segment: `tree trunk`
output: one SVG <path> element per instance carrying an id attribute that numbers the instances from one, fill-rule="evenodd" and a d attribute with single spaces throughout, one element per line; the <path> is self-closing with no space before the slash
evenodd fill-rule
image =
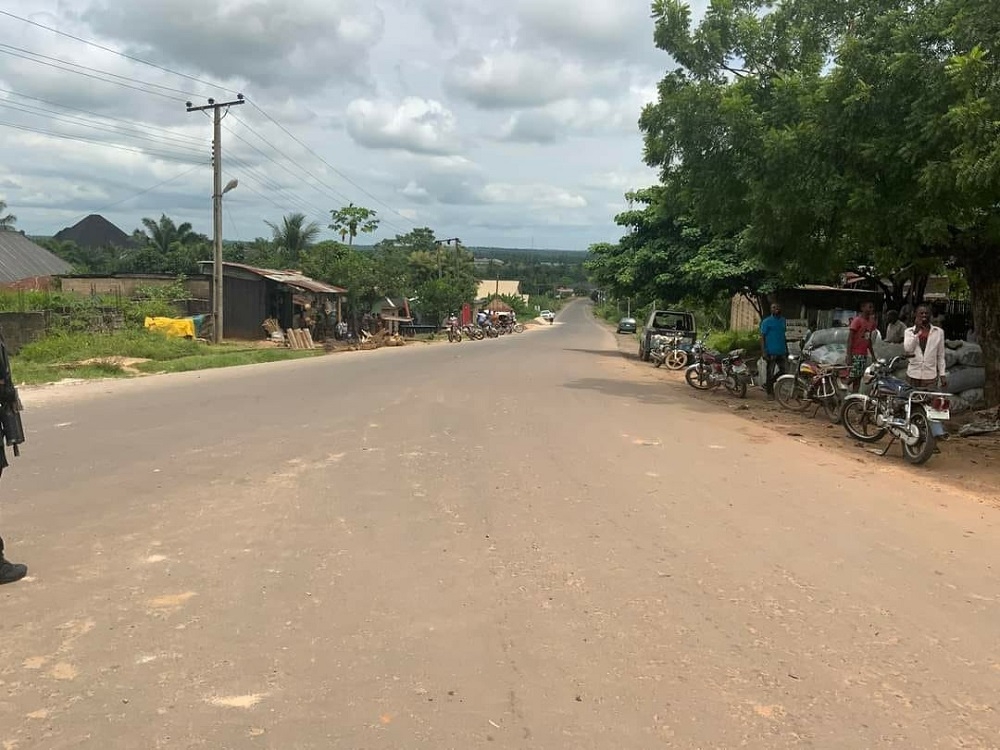
<path id="1" fill-rule="evenodd" d="M 974 327 L 978 341 L 982 348 L 986 370 L 986 400 L 991 405 L 1000 404 L 1000 247 L 991 247 L 964 258 L 964 264 L 971 294 L 974 323 Z"/>

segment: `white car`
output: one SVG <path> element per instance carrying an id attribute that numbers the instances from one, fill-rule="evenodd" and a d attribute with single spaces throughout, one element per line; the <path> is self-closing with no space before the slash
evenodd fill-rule
<path id="1" fill-rule="evenodd" d="M 543 320 L 550 321 L 554 319 L 555 313 L 549 310 L 544 310 L 540 312 L 540 316 Z"/>

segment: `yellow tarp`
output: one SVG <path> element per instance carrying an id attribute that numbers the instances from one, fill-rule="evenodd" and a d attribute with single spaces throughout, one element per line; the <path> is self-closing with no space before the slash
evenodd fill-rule
<path id="1" fill-rule="evenodd" d="M 195 321 L 191 318 L 146 317 L 144 325 L 146 329 L 160 332 L 168 336 L 184 338 L 196 338 Z"/>

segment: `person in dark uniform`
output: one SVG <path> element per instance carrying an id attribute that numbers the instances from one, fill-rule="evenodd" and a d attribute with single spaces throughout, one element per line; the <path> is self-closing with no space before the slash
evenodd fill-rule
<path id="1" fill-rule="evenodd" d="M 2 335 L 0 335 L 0 476 L 8 464 L 5 447 L 12 444 L 16 455 L 20 444 L 24 441 L 23 429 L 20 420 L 20 403 L 10 370 L 8 354 Z M 9 562 L 4 556 L 4 542 L 0 537 L 0 584 L 12 583 L 21 580 L 27 573 L 26 565 Z"/>

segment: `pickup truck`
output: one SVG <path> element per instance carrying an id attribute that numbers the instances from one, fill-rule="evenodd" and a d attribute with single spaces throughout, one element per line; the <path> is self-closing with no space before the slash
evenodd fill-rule
<path id="1" fill-rule="evenodd" d="M 649 353 L 653 346 L 653 336 L 665 336 L 680 339 L 680 348 L 690 351 L 690 347 L 695 343 L 696 337 L 695 319 L 692 313 L 684 311 L 662 310 L 652 310 L 640 334 L 639 357 L 642 361 L 649 361 Z"/>

